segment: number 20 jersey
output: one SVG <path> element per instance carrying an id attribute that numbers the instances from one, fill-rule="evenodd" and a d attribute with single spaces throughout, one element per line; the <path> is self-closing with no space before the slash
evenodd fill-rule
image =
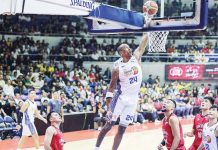
<path id="1" fill-rule="evenodd" d="M 114 64 L 114 68 L 118 69 L 119 71 L 119 80 L 117 85 L 117 89 L 121 91 L 121 95 L 129 96 L 133 98 L 138 98 L 138 94 L 141 86 L 142 78 L 142 71 L 141 66 L 138 61 L 135 57 L 136 56 L 132 56 L 130 60 L 128 62 L 124 63 L 122 58 L 118 59 Z"/>

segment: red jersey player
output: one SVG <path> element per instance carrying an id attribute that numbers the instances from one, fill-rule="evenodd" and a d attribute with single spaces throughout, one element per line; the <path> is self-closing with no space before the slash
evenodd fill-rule
<path id="1" fill-rule="evenodd" d="M 163 111 L 165 116 L 163 120 L 163 124 L 162 127 L 164 138 L 160 145 L 158 146 L 158 150 L 163 150 L 163 146 L 167 145 L 166 146 L 168 150 L 186 150 L 184 143 L 182 127 L 179 120 L 173 112 L 176 107 L 176 105 L 175 101 L 169 99 L 164 101 L 162 111 Z"/>
<path id="2" fill-rule="evenodd" d="M 60 125 L 62 121 L 62 120 L 61 116 L 57 113 L 56 112 L 52 112 L 48 114 L 47 119 L 48 123 L 51 123 L 51 126 L 47 128 L 44 141 L 44 146 L 45 150 L 63 150 L 64 141 L 63 139 L 63 135 L 61 131 L 59 129 Z"/>
<path id="3" fill-rule="evenodd" d="M 210 107 L 212 106 L 214 102 L 213 98 L 209 97 L 205 97 L 201 103 L 201 107 L 200 105 L 201 110 L 201 114 L 197 114 L 194 119 L 193 123 L 193 127 L 191 132 L 188 132 L 184 134 L 184 137 L 189 136 L 187 137 L 191 137 L 195 136 L 194 142 L 193 143 L 189 149 L 187 150 L 197 150 L 197 149 L 201 143 L 202 141 L 202 133 L 204 124 L 208 122 L 208 120 L 207 116 L 209 112 Z"/>

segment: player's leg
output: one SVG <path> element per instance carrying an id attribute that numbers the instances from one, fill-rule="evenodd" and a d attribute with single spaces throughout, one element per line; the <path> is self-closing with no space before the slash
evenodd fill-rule
<path id="1" fill-rule="evenodd" d="M 29 135 L 30 137 L 31 133 L 28 126 L 27 125 L 23 123 L 22 126 L 22 135 L 19 141 L 18 145 L 18 149 L 22 149 Z"/>
<path id="2" fill-rule="evenodd" d="M 24 135 L 22 135 L 18 143 L 18 149 L 22 149 L 24 144 L 25 144 L 26 140 L 27 140 L 28 136 Z"/>
<path id="3" fill-rule="evenodd" d="M 102 129 L 99 134 L 97 139 L 96 146 L 96 147 L 100 147 L 101 144 L 105 136 L 115 123 L 115 121 L 111 121 L 113 122 L 107 122 Z"/>
<path id="4" fill-rule="evenodd" d="M 127 127 L 128 126 L 119 125 L 118 130 L 115 136 L 113 145 L 112 150 L 117 150 L 121 142 L 123 135 L 124 134 Z"/>
<path id="5" fill-rule="evenodd" d="M 126 129 L 130 123 L 132 123 L 134 118 L 134 114 L 136 110 L 136 105 L 129 105 L 131 106 L 126 106 L 123 110 L 121 115 L 120 116 L 120 121 L 119 125 L 118 130 L 115 136 L 112 150 L 117 150 L 121 142 Z"/>
<path id="6" fill-rule="evenodd" d="M 29 129 L 33 139 L 35 147 L 37 148 L 35 149 L 39 149 L 39 139 L 37 131 L 35 126 L 34 123 L 30 123 L 28 126 Z"/>
<path id="7" fill-rule="evenodd" d="M 98 149 L 100 146 L 105 136 L 110 130 L 117 120 L 117 119 L 120 115 L 124 107 L 124 103 L 123 105 L 122 101 L 121 101 L 116 102 L 118 103 L 111 105 L 115 107 L 113 108 L 112 109 L 113 112 L 111 120 L 107 121 L 106 123 L 100 132 L 97 139 L 96 145 L 96 149 Z"/>
<path id="8" fill-rule="evenodd" d="M 40 147 L 39 143 L 39 139 L 38 134 L 33 134 L 32 136 L 34 143 L 34 144 L 37 150 L 38 148 L 39 150 L 39 145 Z"/>

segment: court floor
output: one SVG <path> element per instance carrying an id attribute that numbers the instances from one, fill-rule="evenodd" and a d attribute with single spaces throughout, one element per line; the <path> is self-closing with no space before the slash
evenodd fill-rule
<path id="1" fill-rule="evenodd" d="M 121 144 L 119 150 L 157 150 L 157 146 L 160 142 L 162 139 L 161 122 L 157 122 L 159 123 L 145 123 L 141 125 L 140 124 L 136 124 L 128 127 L 128 129 L 124 136 Z M 75 132 L 65 133 L 64 136 L 66 143 L 64 147 L 64 150 L 94 150 L 96 139 L 99 132 L 100 131 L 92 130 L 86 130 L 84 131 L 79 131 Z M 106 138 L 104 140 L 101 147 L 101 150 L 111 150 L 113 139 L 117 129 L 116 125 L 108 134 Z M 18 139 L 13 139 L 15 140 L 7 140 L 0 142 L 0 149 L 9 150 L 16 150 L 17 142 L 18 144 Z M 183 128 L 184 132 L 189 131 L 190 131 L 192 126 L 191 124 L 192 120 L 188 119 L 190 120 L 182 120 Z M 34 150 L 33 145 L 32 139 L 30 138 L 29 138 L 25 145 L 25 150 Z M 190 146 L 193 140 L 193 138 L 185 138 L 185 143 L 186 147 Z M 41 136 L 40 139 L 40 144 L 43 145 L 43 136 Z M 43 147 L 39 148 L 43 150 Z"/>

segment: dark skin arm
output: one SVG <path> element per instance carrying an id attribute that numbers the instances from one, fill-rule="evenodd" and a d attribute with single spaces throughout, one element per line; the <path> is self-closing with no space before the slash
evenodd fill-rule
<path id="1" fill-rule="evenodd" d="M 134 52 L 134 56 L 140 61 L 141 59 L 141 55 L 142 57 L 143 53 L 147 52 L 146 47 L 146 46 L 148 42 L 148 37 L 147 33 L 144 33 L 142 37 L 141 41 L 138 47 Z"/>
<path id="2" fill-rule="evenodd" d="M 111 77 L 110 86 L 109 84 L 108 92 L 112 92 L 112 94 L 116 86 L 119 76 L 119 72 L 117 68 L 115 68 L 113 69 L 111 75 L 112 73 Z M 110 107 L 112 99 L 113 98 L 106 98 L 106 102 L 108 110 L 112 109 Z"/>

